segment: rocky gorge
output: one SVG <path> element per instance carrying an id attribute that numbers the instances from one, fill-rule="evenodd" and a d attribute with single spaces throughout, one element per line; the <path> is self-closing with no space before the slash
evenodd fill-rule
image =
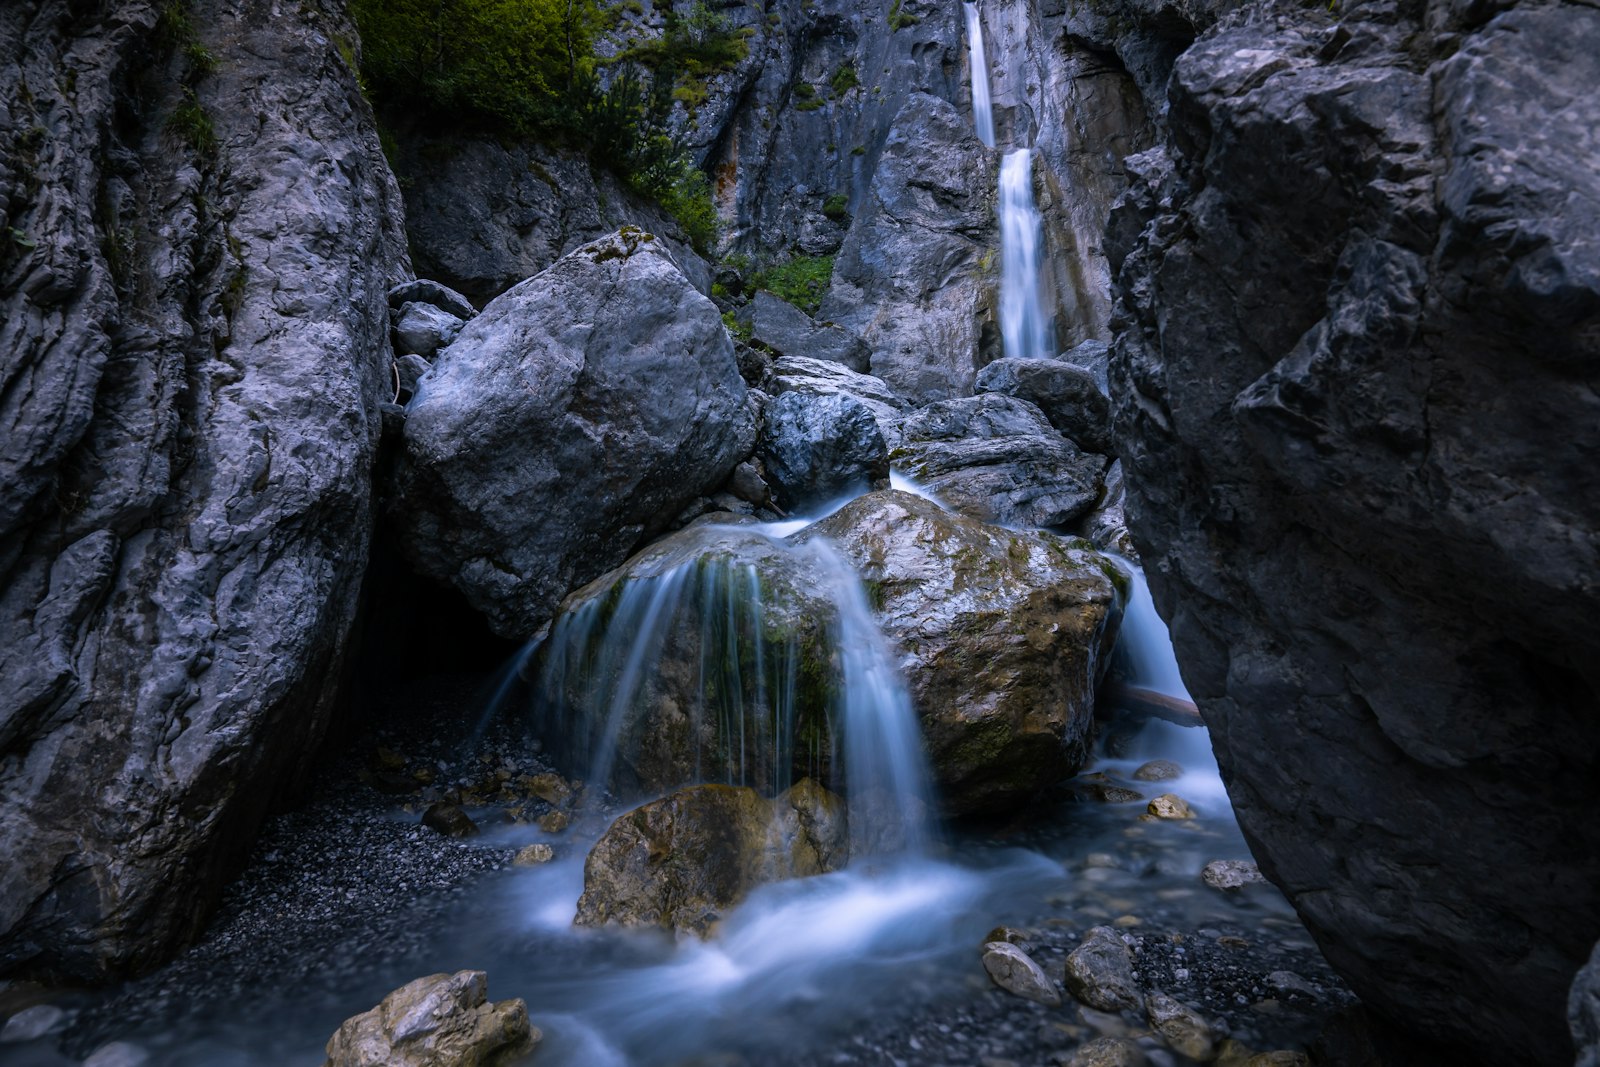
<path id="1" fill-rule="evenodd" d="M 451 32 L 559 33 L 596 110 L 642 124 L 634 173 L 572 131 L 495 111 L 433 119 L 381 79 L 389 4 L 244 0 L 25 0 L 0 11 L 0 501 L 0 1063 L 299 1063 L 367 1063 L 1562 1063 L 1596 1058 L 1600 736 L 1594 676 L 1600 248 L 1600 12 L 1583 2 L 1408 3 L 828 0 L 594 6 L 457 4 Z"/>

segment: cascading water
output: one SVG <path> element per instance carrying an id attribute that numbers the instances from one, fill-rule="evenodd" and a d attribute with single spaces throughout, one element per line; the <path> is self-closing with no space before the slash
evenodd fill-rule
<path id="1" fill-rule="evenodd" d="M 1008 357 L 1031 358 L 1049 358 L 1054 355 L 1051 331 L 1040 296 L 1042 237 L 1041 219 L 1033 198 L 1032 171 L 1033 150 L 1024 148 L 1006 153 L 1001 164 L 999 205 L 1002 265 L 1000 318 L 1004 353 Z"/>
<path id="2" fill-rule="evenodd" d="M 971 0 L 967 0 L 964 5 L 970 59 L 972 94 L 976 133 L 983 144 L 991 148 L 995 146 L 995 135 L 990 80 L 981 17 L 977 4 Z"/>
<path id="3" fill-rule="evenodd" d="M 566 738 L 569 762 L 589 763 L 590 781 L 643 796 L 692 781 L 719 781 L 776 794 L 806 776 L 844 792 L 850 801 L 853 853 L 920 848 L 925 841 L 930 789 L 918 726 L 907 691 L 854 572 L 825 541 L 791 544 L 763 527 L 705 527 L 607 587 L 584 592 L 554 626 L 543 648 L 534 704 L 545 736 Z"/>

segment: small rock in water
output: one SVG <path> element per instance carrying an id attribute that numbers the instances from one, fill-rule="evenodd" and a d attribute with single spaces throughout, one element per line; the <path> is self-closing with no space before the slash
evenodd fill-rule
<path id="1" fill-rule="evenodd" d="M 1015 995 L 1052 1007 L 1060 1006 L 1061 998 L 1054 984 L 1039 965 L 1024 951 L 1008 941 L 993 941 L 985 944 L 982 962 L 989 975 L 996 985 Z"/>
<path id="2" fill-rule="evenodd" d="M 1235 1039 L 1230 1038 L 1221 1042 L 1218 1048 L 1215 1062 L 1218 1067 L 1242 1067 L 1257 1054 L 1255 1050 Z"/>
<path id="3" fill-rule="evenodd" d="M 63 1009 L 53 1005 L 35 1005 L 19 1012 L 9 1018 L 0 1032 L 0 1043 L 8 1043 L 30 1041 L 46 1035 L 62 1021 L 66 1014 Z"/>
<path id="4" fill-rule="evenodd" d="M 1086 1043 L 1073 1052 L 1070 1058 L 1064 1058 L 1060 1061 L 1068 1067 L 1141 1067 L 1146 1062 L 1143 1052 L 1133 1043 L 1115 1038 L 1105 1037 Z"/>
<path id="5" fill-rule="evenodd" d="M 560 833 L 566 830 L 570 824 L 570 817 L 565 811 L 551 811 L 540 817 L 537 823 L 541 829 L 548 833 Z"/>
<path id="6" fill-rule="evenodd" d="M 1254 862 L 1235 860 L 1216 860 L 1207 863 L 1202 870 L 1201 878 L 1207 885 L 1220 890 L 1235 890 L 1251 884 L 1265 883 L 1265 879 Z"/>
<path id="7" fill-rule="evenodd" d="M 1170 793 L 1161 795 L 1150 801 L 1146 808 L 1149 814 L 1159 819 L 1168 820 L 1185 820 L 1195 818 L 1195 812 L 1181 797 Z"/>
<path id="8" fill-rule="evenodd" d="M 420 978 L 389 994 L 376 1008 L 346 1020 L 327 1044 L 325 1067 L 476 1067 L 504 1062 L 529 1050 L 543 1035 L 529 1024 L 526 1005 L 520 998 L 492 1004 L 487 1001 L 487 980 L 485 972 L 464 970 L 451 975 L 442 973 Z"/>
<path id="9" fill-rule="evenodd" d="M 1279 970 L 1267 974 L 1267 983 L 1275 993 L 1285 997 L 1297 995 L 1308 998 L 1314 998 L 1319 995 L 1319 991 L 1299 975 L 1289 971 Z"/>
<path id="10" fill-rule="evenodd" d="M 1082 943 L 1067 958 L 1065 966 L 1066 987 L 1077 999 L 1094 1008 L 1110 1012 L 1142 1008 L 1143 1000 L 1133 977 L 1133 966 L 1131 952 L 1118 933 L 1111 928 L 1100 926 L 1088 930 Z"/>
<path id="11" fill-rule="evenodd" d="M 992 929 L 983 940 L 986 945 L 991 942 L 1005 942 L 1015 945 L 1026 944 L 1027 938 L 1022 932 L 1008 926 L 1001 925 Z"/>
<path id="12" fill-rule="evenodd" d="M 564 807 L 571 801 L 573 794 L 573 787 L 558 774 L 548 772 L 533 776 L 523 776 L 519 783 L 527 794 L 557 807 Z"/>
<path id="13" fill-rule="evenodd" d="M 142 1067 L 150 1062 L 150 1053 L 140 1046 L 128 1042 L 116 1041 L 100 1047 L 85 1060 L 81 1067 Z"/>
<path id="14" fill-rule="evenodd" d="M 453 804 L 440 802 L 432 805 L 423 813 L 422 824 L 448 837 L 461 838 L 478 834 L 478 827 L 460 806 Z"/>
<path id="15" fill-rule="evenodd" d="M 1174 1051 L 1191 1059 L 1203 1061 L 1211 1059 L 1215 1050 L 1215 1039 L 1212 1029 L 1205 1019 L 1192 1009 L 1160 991 L 1152 991 L 1147 998 L 1147 1015 L 1152 1027 Z"/>
<path id="16" fill-rule="evenodd" d="M 1157 759 L 1146 762 L 1134 771 L 1132 776 L 1135 780 L 1152 782 L 1173 780 L 1182 776 L 1183 768 L 1175 762 L 1163 759 Z"/>
<path id="17" fill-rule="evenodd" d="M 554 857 L 554 851 L 550 845 L 542 843 L 535 843 L 524 847 L 517 852 L 513 860 L 513 865 L 521 867 L 538 865 L 549 862 Z"/>

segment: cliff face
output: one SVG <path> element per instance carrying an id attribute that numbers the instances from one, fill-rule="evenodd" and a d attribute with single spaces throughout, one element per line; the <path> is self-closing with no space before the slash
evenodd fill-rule
<path id="1" fill-rule="evenodd" d="M 1205 715 L 1239 817 L 1263 864 L 1370 1007 L 1467 1061 L 1558 1062 L 1571 1057 L 1561 1021 L 1566 987 L 1600 931 L 1600 651 L 1600 476 L 1593 431 L 1600 414 L 1600 99 L 1600 10 L 1579 4 L 1370 4 L 1339 4 L 1336 13 L 1255 6 L 1226 19 L 1178 59 L 1168 90 L 1167 145 L 1130 162 L 1136 185 L 1111 219 L 1120 331 L 1112 364 L 1119 450 L 1127 469 L 1129 519 L 1190 686 Z"/>
<path id="2" fill-rule="evenodd" d="M 37 2 L 0 10 L 0 90 L 0 531 L 0 897 L 0 967 L 85 977 L 149 963 L 195 932 L 278 787 L 300 765 L 324 726 L 367 555 L 379 402 L 388 398 L 386 287 L 405 265 L 399 199 L 347 60 L 355 36 L 339 12 L 242 0 L 196 0 L 193 4 Z"/>

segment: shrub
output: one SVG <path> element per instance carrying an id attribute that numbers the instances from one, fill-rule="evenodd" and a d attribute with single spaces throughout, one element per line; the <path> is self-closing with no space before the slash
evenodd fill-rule
<path id="1" fill-rule="evenodd" d="M 830 285 L 834 259 L 830 256 L 797 256 L 772 266 L 756 274 L 752 280 L 752 288 L 764 289 L 811 314 L 815 314 Z"/>
<path id="2" fill-rule="evenodd" d="M 836 221 L 841 221 L 848 217 L 848 196 L 844 194 L 834 194 L 825 200 L 822 209 L 823 214 L 830 219 Z"/>
<path id="3" fill-rule="evenodd" d="M 853 64 L 844 63 L 835 73 L 830 82 L 831 86 L 836 97 L 841 97 L 851 89 L 859 86 L 860 82 L 856 69 Z"/>

